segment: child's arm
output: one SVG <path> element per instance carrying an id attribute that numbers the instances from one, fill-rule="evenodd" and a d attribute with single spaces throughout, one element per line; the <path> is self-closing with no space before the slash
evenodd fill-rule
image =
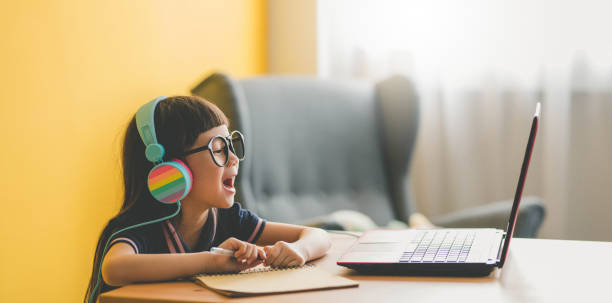
<path id="1" fill-rule="evenodd" d="M 264 262 L 265 265 L 274 267 L 297 266 L 301 266 L 306 262 L 323 256 L 331 246 L 331 242 L 327 233 L 320 229 L 288 224 L 272 222 L 266 222 L 265 227 L 256 244 L 263 246 L 267 256 Z"/>
<path id="2" fill-rule="evenodd" d="M 172 280 L 200 273 L 213 272 L 227 272 L 240 271 L 257 265 L 262 262 L 257 260 L 257 256 L 262 255 L 265 259 L 265 253 L 251 244 L 232 238 L 230 238 L 218 246 L 236 251 L 234 258 L 223 255 L 213 254 L 208 252 L 163 254 L 136 254 L 132 247 L 128 244 L 121 242 L 114 244 L 107 253 L 102 264 L 102 277 L 107 284 L 114 286 L 120 286 L 135 282 L 146 282 Z"/>

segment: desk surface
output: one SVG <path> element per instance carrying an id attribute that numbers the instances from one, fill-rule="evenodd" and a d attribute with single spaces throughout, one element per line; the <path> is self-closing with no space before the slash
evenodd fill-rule
<path id="1" fill-rule="evenodd" d="M 612 242 L 600 242 L 530 239 L 512 239 L 507 261 L 503 269 L 496 269 L 488 277 L 476 278 L 382 276 L 364 276 L 335 264 L 339 256 L 346 251 L 356 238 L 350 236 L 333 234 L 333 246 L 325 257 L 315 262 L 321 267 L 333 273 L 358 281 L 360 285 L 356 288 L 317 291 L 288 294 L 239 298 L 228 298 L 190 282 L 175 282 L 136 284 L 126 286 L 101 295 L 99 303 L 138 302 L 240 302 L 247 301 L 256 302 L 404 302 L 409 300 L 415 302 L 439 302 L 450 299 L 454 302 L 564 302 L 571 301 L 579 302 L 588 299 L 610 299 L 612 287 L 607 274 L 612 267 Z"/>

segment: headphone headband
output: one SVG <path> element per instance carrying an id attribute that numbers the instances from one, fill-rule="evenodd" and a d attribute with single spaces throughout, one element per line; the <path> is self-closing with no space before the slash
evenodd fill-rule
<path id="1" fill-rule="evenodd" d="M 164 155 L 165 151 L 162 145 L 157 142 L 154 123 L 154 114 L 157 103 L 167 98 L 164 96 L 160 96 L 140 107 L 136 114 L 136 122 L 139 133 L 146 147 L 145 154 L 147 159 L 153 163 L 157 163 L 161 161 Z"/>

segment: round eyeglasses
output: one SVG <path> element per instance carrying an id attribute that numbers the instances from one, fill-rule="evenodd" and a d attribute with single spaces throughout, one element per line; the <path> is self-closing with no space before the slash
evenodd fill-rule
<path id="1" fill-rule="evenodd" d="M 244 136 L 238 131 L 233 131 L 228 137 L 216 136 L 211 139 L 207 145 L 196 148 L 185 152 L 181 156 L 185 156 L 205 150 L 208 150 L 215 164 L 220 167 L 223 167 L 227 165 L 229 161 L 229 151 L 235 154 L 240 161 L 244 160 L 245 153 L 244 144 Z"/>

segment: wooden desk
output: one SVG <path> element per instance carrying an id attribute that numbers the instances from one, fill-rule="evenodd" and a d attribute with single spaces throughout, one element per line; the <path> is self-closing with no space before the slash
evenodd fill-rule
<path id="1" fill-rule="evenodd" d="M 103 294 L 100 298 L 100 303 L 137 302 L 286 302 L 294 303 L 303 302 L 439 302 L 445 301 L 460 302 L 563 302 L 612 301 L 612 285 L 608 273 L 612 267 L 612 242 L 596 242 L 529 239 L 512 239 L 508 259 L 503 269 L 494 270 L 490 276 L 481 278 L 362 276 L 351 270 L 336 265 L 335 260 L 357 239 L 351 236 L 332 234 L 333 245 L 327 256 L 317 261 L 319 266 L 331 272 L 359 281 L 359 287 L 351 288 L 231 299 L 218 294 L 190 282 L 172 282 L 129 285 Z"/>

